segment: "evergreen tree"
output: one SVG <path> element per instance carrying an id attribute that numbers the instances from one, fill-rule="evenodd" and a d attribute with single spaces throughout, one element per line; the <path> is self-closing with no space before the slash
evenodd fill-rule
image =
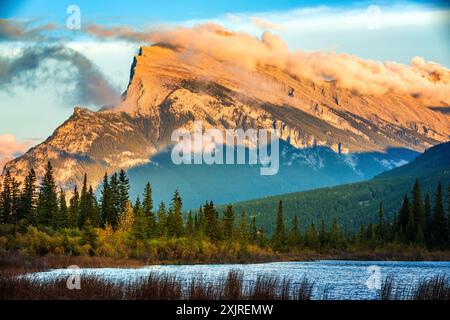
<path id="1" fill-rule="evenodd" d="M 411 209 L 414 221 L 414 234 L 410 240 L 420 243 L 424 243 L 424 231 L 426 228 L 426 219 L 422 200 L 422 196 L 420 188 L 419 180 L 417 179 L 414 185 L 412 193 L 413 196 L 412 201 L 412 209 Z"/>
<path id="2" fill-rule="evenodd" d="M 186 224 L 186 233 L 188 237 L 193 237 L 194 235 L 194 221 L 191 209 L 188 214 L 188 218 Z"/>
<path id="3" fill-rule="evenodd" d="M 68 210 L 67 206 L 66 197 L 65 193 L 61 187 L 59 194 L 58 202 L 59 204 L 57 216 L 54 223 L 54 228 L 57 229 L 65 228 L 69 226 L 68 214 Z"/>
<path id="4" fill-rule="evenodd" d="M 251 239 L 252 243 L 256 243 L 258 239 L 258 232 L 256 224 L 256 217 L 254 216 L 251 217 L 250 232 L 250 241 Z"/>
<path id="5" fill-rule="evenodd" d="M 319 241 L 319 237 L 314 223 L 313 222 L 310 226 L 310 227 L 305 238 L 307 239 L 307 245 L 310 249 L 317 250 L 318 250 L 320 245 Z"/>
<path id="6" fill-rule="evenodd" d="M 172 200 L 169 213 L 169 222 L 168 226 L 169 230 L 169 235 L 172 236 L 179 238 L 183 235 L 183 222 L 182 209 L 183 203 L 179 194 L 178 190 L 176 190 L 172 198 Z"/>
<path id="7" fill-rule="evenodd" d="M 234 211 L 232 205 L 228 205 L 224 214 L 223 219 L 223 230 L 224 238 L 227 240 L 231 240 L 233 236 L 234 226 L 235 220 Z"/>
<path id="8" fill-rule="evenodd" d="M 328 236 L 327 231 L 325 227 L 325 222 L 323 218 L 321 220 L 319 232 L 319 240 L 320 246 L 323 250 L 326 247 L 328 239 Z"/>
<path id="9" fill-rule="evenodd" d="M 167 215 L 165 206 L 164 202 L 161 201 L 160 205 L 159 206 L 157 214 L 158 216 L 158 225 L 157 223 L 158 235 L 161 237 L 165 237 L 167 234 Z"/>
<path id="10" fill-rule="evenodd" d="M 2 205 L 0 209 L 1 209 L 1 215 L 2 223 L 4 223 L 5 224 L 9 222 L 11 216 L 12 208 L 12 204 L 11 197 L 12 199 L 11 180 L 11 176 L 9 171 L 6 171 L 5 176 L 3 182 L 3 187 L 2 191 L 0 195 L 1 201 L 0 201 Z"/>
<path id="11" fill-rule="evenodd" d="M 384 214 L 383 209 L 383 202 L 381 202 L 379 206 L 378 212 L 377 215 L 377 221 L 378 219 L 376 231 L 377 238 L 380 242 L 384 240 L 385 237 L 383 217 Z"/>
<path id="12" fill-rule="evenodd" d="M 249 238 L 247 220 L 246 213 L 245 209 L 243 209 L 241 215 L 240 223 L 239 228 L 240 241 L 246 242 Z"/>
<path id="13" fill-rule="evenodd" d="M 450 186 L 449 184 L 448 191 L 448 200 L 447 198 L 448 203 L 447 220 L 447 233 L 448 231 L 447 238 L 447 246 L 449 250 L 450 248 Z"/>
<path id="14" fill-rule="evenodd" d="M 203 212 L 205 221 L 205 233 L 208 238 L 213 241 L 216 241 L 221 240 L 222 237 L 221 230 L 218 219 L 218 213 L 213 202 L 212 201 L 210 202 L 206 202 L 203 208 Z"/>
<path id="15" fill-rule="evenodd" d="M 69 227 L 73 228 L 78 227 L 79 207 L 79 203 L 80 199 L 78 189 L 76 185 L 75 184 L 72 197 L 70 200 L 69 204 L 68 219 L 68 223 Z"/>
<path id="16" fill-rule="evenodd" d="M 433 243 L 432 234 L 432 214 L 431 199 L 429 193 L 427 193 L 425 199 L 424 211 L 426 223 L 425 234 L 424 232 L 426 244 L 429 248 L 431 247 Z"/>
<path id="17" fill-rule="evenodd" d="M 133 209 L 134 215 L 133 234 L 136 240 L 142 240 L 146 239 L 148 234 L 147 229 L 147 224 L 143 209 L 138 195 Z"/>
<path id="18" fill-rule="evenodd" d="M 89 204 L 88 191 L 87 180 L 87 176 L 85 173 L 84 177 L 81 191 L 79 204 L 78 221 L 78 226 L 81 230 L 84 225 L 89 217 Z"/>
<path id="19" fill-rule="evenodd" d="M 33 225 L 36 224 L 36 217 L 37 195 L 37 183 L 35 171 L 32 168 L 28 173 L 25 179 L 24 188 L 22 192 L 20 203 L 19 214 L 19 219 L 25 219 L 28 223 Z"/>
<path id="20" fill-rule="evenodd" d="M 114 205 L 113 197 L 111 188 L 109 182 L 107 173 L 105 173 L 102 186 L 100 202 L 101 218 L 101 226 L 103 227 L 108 223 L 114 230 L 117 228 L 118 218 L 117 212 Z"/>
<path id="21" fill-rule="evenodd" d="M 364 245 L 366 240 L 366 235 L 365 228 L 363 224 L 360 224 L 360 228 L 358 234 L 358 244 L 360 245 Z"/>
<path id="22" fill-rule="evenodd" d="M 292 221 L 292 226 L 289 233 L 288 238 L 288 243 L 290 247 L 296 247 L 300 245 L 300 236 L 299 223 L 297 215 L 295 215 Z"/>
<path id="23" fill-rule="evenodd" d="M 98 236 L 94 228 L 91 224 L 90 218 L 89 220 L 88 218 L 85 224 L 84 224 L 82 229 L 81 230 L 81 243 L 84 245 L 89 245 L 89 254 L 90 256 L 94 256 L 97 245 Z"/>
<path id="24" fill-rule="evenodd" d="M 38 200 L 38 208 L 37 212 L 38 218 L 38 222 L 43 225 L 48 226 L 52 226 L 58 210 L 58 198 L 56 190 L 56 186 L 53 174 L 53 170 L 52 166 L 50 162 L 48 162 L 45 174 L 42 180 Z"/>
<path id="25" fill-rule="evenodd" d="M 120 215 L 122 211 L 122 205 L 120 195 L 119 185 L 119 181 L 117 173 L 115 173 L 111 176 L 110 180 L 109 187 L 111 191 L 112 203 L 113 203 L 114 211 L 114 217 L 116 217 L 117 224 Z"/>
<path id="26" fill-rule="evenodd" d="M 441 182 L 439 182 L 436 194 L 436 198 L 435 203 L 433 221 L 433 231 L 432 229 L 433 234 L 434 246 L 440 249 L 444 249 L 447 243 L 447 238 L 448 234 L 446 217 L 443 205 L 443 197 L 442 186 Z"/>
<path id="27" fill-rule="evenodd" d="M 332 248 L 336 249 L 340 247 L 341 239 L 339 226 L 337 222 L 336 218 L 334 218 L 333 221 L 330 234 L 330 244 Z"/>
<path id="28" fill-rule="evenodd" d="M 147 183 L 144 190 L 143 207 L 143 211 L 146 218 L 147 224 L 147 230 L 149 237 L 152 237 L 156 235 L 156 221 L 155 216 L 153 212 L 153 208 L 152 189 L 150 183 Z"/>
<path id="29" fill-rule="evenodd" d="M 118 179 L 118 198 L 120 205 L 120 212 L 124 211 L 125 207 L 128 203 L 129 199 L 129 189 L 130 187 L 129 180 L 126 175 L 125 171 L 121 168 Z"/>
<path id="30" fill-rule="evenodd" d="M 276 227 L 274 235 L 272 239 L 272 241 L 276 250 L 282 250 L 286 244 L 286 236 L 284 222 L 282 201 L 279 201 L 276 220 Z"/>
<path id="31" fill-rule="evenodd" d="M 90 185 L 88 193 L 88 219 L 90 220 L 93 227 L 99 227 L 101 222 L 101 220 L 100 209 L 96 198 L 93 189 L 92 185 Z"/>
<path id="32" fill-rule="evenodd" d="M 400 238 L 406 240 L 407 236 L 407 231 L 408 225 L 411 219 L 410 218 L 411 214 L 410 213 L 410 206 L 408 198 L 406 194 L 403 199 L 402 207 L 401 208 L 399 212 L 398 219 L 398 226 L 399 234 Z"/>
<path id="33" fill-rule="evenodd" d="M 11 178 L 11 209 L 12 209 L 11 214 L 11 222 L 16 225 L 19 219 L 20 204 L 21 200 L 20 184 L 15 178 Z"/>

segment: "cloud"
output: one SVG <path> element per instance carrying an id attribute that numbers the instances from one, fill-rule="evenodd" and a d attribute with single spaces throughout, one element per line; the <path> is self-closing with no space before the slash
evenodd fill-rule
<path id="1" fill-rule="evenodd" d="M 305 77 L 318 81 L 335 81 L 337 86 L 364 94 L 384 94 L 390 92 L 410 94 L 414 96 L 435 97 L 450 104 L 450 70 L 438 64 L 427 61 L 420 57 L 413 58 L 410 65 L 406 65 L 390 61 L 384 62 L 362 59 L 352 55 L 327 52 L 315 52 L 291 51 L 286 43 L 278 36 L 266 31 L 260 38 L 241 32 L 234 32 L 226 29 L 219 25 L 210 23 L 196 26 L 192 28 L 179 27 L 146 33 L 133 34 L 129 29 L 125 36 L 121 28 L 107 29 L 98 27 L 96 36 L 111 38 L 141 39 L 151 43 L 165 43 L 183 49 L 194 63 L 196 54 L 207 54 L 229 65 L 237 66 L 251 70 L 256 70 L 257 65 L 273 65 L 294 75 Z"/>
<path id="2" fill-rule="evenodd" d="M 255 25 L 260 28 L 266 30 L 278 30 L 282 29 L 282 26 L 278 24 L 276 24 L 267 20 L 265 20 L 255 16 L 253 16 L 249 18 L 254 24 Z"/>
<path id="3" fill-rule="evenodd" d="M 0 19 L 0 41 L 39 41 L 45 39 L 45 36 L 41 33 L 48 31 L 52 31 L 56 29 L 56 25 L 51 23 L 35 27 L 30 27 L 31 23 L 27 21 L 19 21 L 11 19 Z"/>
<path id="4" fill-rule="evenodd" d="M 0 90 L 9 91 L 15 86 L 19 85 L 34 89 L 44 82 L 49 81 L 54 85 L 55 90 L 72 103 L 88 105 L 93 104 L 99 106 L 114 104 L 120 100 L 120 92 L 108 81 L 100 70 L 82 53 L 66 46 L 60 39 L 50 37 L 44 33 L 57 27 L 53 24 L 48 24 L 30 28 L 30 23 L 9 19 L 0 19 L 0 40 L 7 41 L 18 41 L 32 44 L 22 46 L 18 53 L 6 56 L 0 56 Z"/>
<path id="5" fill-rule="evenodd" d="M 72 97 L 75 103 L 100 105 L 116 103 L 119 100 L 120 94 L 117 89 L 110 84 L 92 62 L 79 52 L 63 45 L 53 45 L 31 46 L 24 49 L 19 55 L 0 59 L 0 86 L 2 90 L 8 90 L 15 85 L 21 85 L 31 88 L 36 88 L 44 81 L 51 81 L 55 82 L 55 90 L 63 88 L 67 97 Z"/>
<path id="6" fill-rule="evenodd" d="M 2 171 L 5 164 L 11 160 L 24 153 L 33 145 L 33 142 L 28 140 L 26 141 L 17 141 L 16 136 L 12 134 L 0 134 L 0 172 Z"/>
<path id="7" fill-rule="evenodd" d="M 87 33 L 101 40 L 104 39 L 116 39 L 133 42 L 150 42 L 151 40 L 150 35 L 152 30 L 138 31 L 126 26 L 122 26 L 106 28 L 95 24 L 91 24 L 82 29 Z"/>

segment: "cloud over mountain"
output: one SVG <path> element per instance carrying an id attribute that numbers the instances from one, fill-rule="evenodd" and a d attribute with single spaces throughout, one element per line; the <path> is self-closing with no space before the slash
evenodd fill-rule
<path id="1" fill-rule="evenodd" d="M 5 164 L 9 161 L 22 154 L 26 152 L 29 147 L 33 144 L 32 141 L 18 141 L 14 135 L 10 134 L 0 134 L 0 171 L 2 170 Z"/>
<path id="2" fill-rule="evenodd" d="M 100 39 L 118 39 L 136 42 L 157 43 L 165 43 L 175 47 L 183 48 L 186 57 L 194 61 L 196 54 L 203 53 L 230 64 L 253 70 L 259 65 L 273 65 L 294 75 L 305 76 L 313 80 L 335 81 L 337 86 L 364 94 L 383 94 L 389 92 L 395 92 L 408 93 L 414 96 L 437 97 L 446 103 L 450 103 L 450 70 L 440 65 L 419 57 L 413 58 L 410 65 L 406 65 L 390 61 L 384 62 L 362 59 L 352 55 L 327 52 L 313 52 L 291 51 L 281 38 L 273 34 L 266 32 L 260 38 L 241 32 L 233 32 L 215 24 L 203 24 L 190 28 L 183 27 L 167 28 L 156 31 L 142 32 L 123 27 L 107 28 L 92 25 L 85 30 L 90 34 Z"/>

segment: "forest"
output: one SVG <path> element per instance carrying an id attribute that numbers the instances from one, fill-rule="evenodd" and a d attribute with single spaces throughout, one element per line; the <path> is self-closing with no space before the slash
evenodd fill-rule
<path id="1" fill-rule="evenodd" d="M 32 168 L 22 185 L 7 171 L 0 187 L 0 256 L 17 252 L 33 256 L 57 255 L 80 256 L 92 256 L 164 262 L 192 262 L 269 261 L 275 259 L 296 259 L 305 253 L 324 254 L 384 250 L 408 251 L 415 248 L 427 252 L 436 251 L 447 252 L 450 246 L 450 218 L 450 201 L 445 201 L 445 187 L 439 182 L 435 187 L 435 193 L 422 195 L 420 181 L 416 180 L 409 193 L 404 195 L 402 203 L 393 219 L 385 217 L 382 201 L 374 213 L 375 223 L 361 224 L 357 232 L 349 231 L 334 218 L 330 224 L 323 219 L 303 225 L 302 212 L 298 212 L 292 219 L 286 222 L 282 200 L 277 202 L 277 209 L 273 216 L 275 228 L 270 234 L 251 212 L 244 210 L 237 212 L 231 203 L 220 211 L 212 201 L 207 201 L 197 210 L 184 211 L 182 197 L 176 189 L 170 203 L 153 204 L 152 187 L 148 182 L 141 196 L 131 202 L 129 193 L 130 182 L 124 170 L 111 175 L 105 174 L 98 198 L 86 175 L 81 188 L 74 187 L 69 200 L 64 191 L 56 185 L 52 166 L 49 161 L 43 177 L 39 179 Z"/>

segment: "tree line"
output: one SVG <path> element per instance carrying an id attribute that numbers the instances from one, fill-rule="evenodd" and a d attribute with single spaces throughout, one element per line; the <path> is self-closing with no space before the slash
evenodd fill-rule
<path id="1" fill-rule="evenodd" d="M 144 241 L 148 239 L 175 238 L 186 238 L 205 239 L 211 242 L 231 242 L 236 241 L 254 244 L 263 248 L 269 247 L 277 251 L 289 251 L 307 248 L 316 251 L 345 250 L 352 246 L 367 247 L 382 247 L 390 243 L 396 243 L 407 246 L 417 246 L 441 250 L 450 248 L 450 220 L 445 208 L 442 183 L 437 186 L 433 204 L 429 193 L 423 199 L 418 179 L 414 185 L 410 197 L 405 195 L 397 216 L 393 221 L 384 218 L 383 203 L 379 207 L 376 222 L 361 226 L 359 232 L 355 233 L 348 232 L 334 219 L 328 227 L 322 219 L 318 225 L 312 223 L 301 229 L 301 215 L 295 216 L 287 228 L 283 213 L 283 202 L 279 202 L 275 220 L 275 232 L 269 237 L 265 234 L 263 226 L 257 226 L 256 217 L 247 215 L 244 209 L 237 215 L 232 205 L 228 205 L 221 215 L 212 201 L 208 201 L 198 209 L 183 213 L 183 201 L 177 189 L 168 206 L 162 201 L 154 208 L 152 193 L 152 186 L 147 183 L 141 196 L 137 197 L 133 204 L 130 200 L 130 182 L 124 170 L 109 176 L 105 172 L 98 199 L 85 174 L 80 191 L 75 185 L 67 202 L 65 190 L 56 185 L 52 165 L 48 162 L 44 176 L 38 181 L 35 171 L 31 168 L 24 181 L 23 186 L 7 171 L 0 187 L 0 216 L 2 224 L 14 225 L 14 232 L 26 230 L 27 226 L 51 228 L 54 230 L 81 229 L 89 240 L 95 242 L 95 229 L 128 232 L 135 241 Z M 450 214 L 450 186 L 449 195 L 448 211 Z"/>

